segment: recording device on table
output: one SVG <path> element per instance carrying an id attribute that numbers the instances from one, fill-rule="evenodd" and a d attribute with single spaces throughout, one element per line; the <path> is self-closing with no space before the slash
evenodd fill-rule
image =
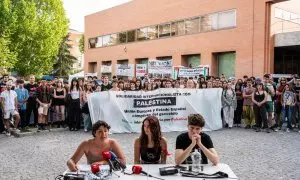
<path id="1" fill-rule="evenodd" d="M 154 179 L 164 180 L 164 179 L 157 177 L 154 176 L 144 171 L 143 170 L 141 166 L 134 165 L 133 167 L 132 165 L 132 174 L 143 174 L 149 177 L 156 178 Z"/>

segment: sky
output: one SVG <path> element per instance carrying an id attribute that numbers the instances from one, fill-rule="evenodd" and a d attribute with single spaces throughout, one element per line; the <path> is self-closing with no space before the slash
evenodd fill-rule
<path id="1" fill-rule="evenodd" d="M 125 3 L 130 1 L 132 0 L 63 0 L 63 4 L 66 11 L 66 14 L 70 21 L 70 28 L 73 29 L 77 30 L 81 32 L 84 32 L 84 16 L 100 11 L 106 9 Z"/>

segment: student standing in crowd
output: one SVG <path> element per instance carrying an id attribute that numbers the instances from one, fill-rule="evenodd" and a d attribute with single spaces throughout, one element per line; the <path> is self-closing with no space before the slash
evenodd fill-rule
<path id="1" fill-rule="evenodd" d="M 29 96 L 27 104 L 26 113 L 26 119 L 30 122 L 31 113 L 33 112 L 34 118 L 34 127 L 37 126 L 38 120 L 37 101 L 36 103 L 37 93 L 38 84 L 36 83 L 35 82 L 35 77 L 34 75 L 30 75 L 29 78 L 29 83 L 24 86 L 28 91 L 29 92 Z"/>
<path id="2" fill-rule="evenodd" d="M 191 79 L 189 79 L 186 84 L 186 88 L 191 89 L 195 88 L 195 84 L 193 80 Z"/>
<path id="3" fill-rule="evenodd" d="M 300 77 L 296 77 L 295 80 L 295 85 L 294 89 L 296 94 L 296 104 L 295 109 L 296 123 L 298 123 L 298 132 L 300 132 Z"/>
<path id="4" fill-rule="evenodd" d="M 136 80 L 135 84 L 136 82 L 136 90 L 142 90 L 142 87 L 141 80 L 137 79 L 139 80 Z"/>
<path id="5" fill-rule="evenodd" d="M 113 79 L 112 85 L 112 89 L 111 87 L 110 91 L 120 91 L 119 87 L 118 86 L 118 81 L 114 80 Z"/>
<path id="6" fill-rule="evenodd" d="M 14 119 L 14 126 L 13 130 L 19 132 L 19 129 L 17 129 L 19 124 L 20 118 L 18 111 L 18 106 L 17 96 L 16 92 L 11 89 L 12 85 L 9 81 L 7 84 L 6 82 L 6 90 L 3 91 L 0 96 L 1 107 L 4 117 L 4 119 L 7 131 L 6 135 L 9 136 L 11 135 L 10 122 L 11 115 Z"/>
<path id="7" fill-rule="evenodd" d="M 272 129 L 274 128 L 273 125 L 275 125 L 275 120 L 271 119 L 273 118 L 274 106 L 273 102 L 273 98 L 275 94 L 275 90 L 274 89 L 273 84 L 271 84 L 270 80 L 270 76 L 271 75 L 267 74 L 265 75 L 264 76 L 264 88 L 267 93 L 267 100 L 265 104 L 266 109 L 268 117 L 268 127 Z"/>
<path id="8" fill-rule="evenodd" d="M 129 91 L 137 91 L 136 88 L 135 82 L 134 81 L 130 81 L 130 87 Z"/>
<path id="9" fill-rule="evenodd" d="M 276 89 L 276 96 L 275 105 L 275 109 L 276 117 L 275 115 L 276 125 L 279 126 L 281 117 L 282 107 L 282 93 L 286 85 L 286 80 L 285 78 L 281 78 L 280 80 L 279 78 L 279 83 Z"/>
<path id="10" fill-rule="evenodd" d="M 103 80 L 103 84 L 101 86 L 101 91 L 107 91 L 111 89 L 112 87 L 110 83 L 109 85 L 109 81 L 108 76 L 104 76 Z"/>
<path id="11" fill-rule="evenodd" d="M 234 114 L 234 112 L 237 106 L 237 102 L 236 95 L 234 91 L 230 82 L 228 82 L 227 85 L 226 89 L 223 90 L 222 95 L 222 101 L 223 113 L 225 124 L 226 122 L 225 127 L 227 127 L 232 128 L 233 124 Z"/>
<path id="12" fill-rule="evenodd" d="M 287 118 L 287 127 L 286 132 L 290 132 L 289 129 L 292 129 L 292 117 L 294 109 L 294 108 L 296 101 L 296 97 L 294 93 L 294 90 L 288 85 L 286 85 L 283 91 L 282 96 L 282 101 L 281 99 L 282 107 L 282 118 L 279 127 L 281 131 L 282 125 L 283 124 L 286 118 Z"/>
<path id="13" fill-rule="evenodd" d="M 29 95 L 28 90 L 24 88 L 24 81 L 22 80 L 17 80 L 17 87 L 15 90 L 17 94 L 18 106 L 18 110 L 20 117 L 21 125 L 21 129 L 24 130 L 26 128 L 28 128 L 29 122 L 28 118 L 27 120 L 26 117 L 26 107 L 27 101 L 29 97 Z"/>
<path id="14" fill-rule="evenodd" d="M 50 128 L 48 125 L 48 112 L 50 107 L 52 103 L 52 98 L 50 90 L 50 89 L 49 85 L 48 87 L 45 80 L 42 80 L 41 85 L 38 89 L 37 92 L 37 97 L 36 101 L 37 101 L 39 105 L 38 112 L 39 116 L 38 117 L 38 125 L 39 123 L 38 131 L 41 130 L 45 130 L 45 126 L 47 126 L 48 130 L 50 130 Z"/>
<path id="15" fill-rule="evenodd" d="M 263 88 L 263 84 L 261 83 L 257 83 L 256 90 L 252 95 L 252 101 L 254 104 L 253 108 L 256 122 L 256 132 L 260 132 L 261 131 L 262 123 L 263 125 L 263 129 L 267 129 L 268 134 L 270 132 L 268 128 L 267 117 L 266 112 L 267 114 L 266 107 L 266 103 L 268 94 Z"/>
<path id="16" fill-rule="evenodd" d="M 162 135 L 160 126 L 158 118 L 153 116 L 149 116 L 142 122 L 141 133 L 140 137 L 135 140 L 134 147 L 134 164 L 160 164 L 158 163 L 164 164 L 166 163 L 167 155 L 167 141 Z"/>
<path id="17" fill-rule="evenodd" d="M 121 91 L 125 90 L 124 89 L 124 82 L 123 81 L 119 81 L 118 83 L 118 87 L 120 90 Z"/>
<path id="18" fill-rule="evenodd" d="M 93 93 L 93 91 L 91 86 L 92 85 L 88 83 L 85 88 L 83 95 L 83 101 L 82 112 L 84 127 L 84 131 L 87 132 L 91 129 L 92 125 L 92 124 L 89 111 L 88 106 L 88 95 L 92 93 Z"/>
<path id="19" fill-rule="evenodd" d="M 69 126 L 69 130 L 72 131 L 77 131 L 80 129 L 81 115 L 81 110 L 80 106 L 82 101 L 82 90 L 79 85 L 77 80 L 75 79 L 73 79 L 71 83 L 70 91 L 69 93 L 71 97 L 69 102 L 68 103 L 68 110 Z"/>
<path id="20" fill-rule="evenodd" d="M 180 134 L 181 135 L 177 136 L 176 143 L 175 158 L 175 162 L 177 165 L 182 164 L 188 164 L 193 161 L 192 160 L 190 154 L 196 149 L 198 149 L 201 154 L 202 159 L 201 162 L 203 164 L 208 164 L 208 160 L 210 160 L 216 166 L 219 162 L 219 158 L 217 153 L 215 149 L 214 148 L 213 143 L 210 137 L 210 136 L 203 132 L 202 131 L 202 130 L 205 125 L 205 121 L 202 115 L 198 114 L 192 114 L 188 116 L 188 132 Z"/>
<path id="21" fill-rule="evenodd" d="M 62 126 L 65 120 L 65 103 L 66 91 L 64 87 L 63 86 L 62 81 L 59 80 L 56 85 L 56 88 L 54 88 L 54 93 L 53 98 L 54 96 L 53 103 L 55 108 L 56 114 L 56 120 L 57 126 L 59 129 L 61 125 Z"/>
<path id="22" fill-rule="evenodd" d="M 245 121 L 245 129 L 248 129 L 253 128 L 251 127 L 255 125 L 254 113 L 253 109 L 252 94 L 253 94 L 255 90 L 256 89 L 252 87 L 252 83 L 253 84 L 251 79 L 247 79 L 246 84 L 247 85 L 245 89 L 244 87 L 243 94 L 244 101 L 243 104 L 243 109 Z"/>
<path id="23" fill-rule="evenodd" d="M 237 127 L 241 127 L 241 123 L 243 110 L 243 100 L 244 102 L 243 96 L 242 85 L 242 81 L 241 83 L 238 79 L 238 83 L 235 86 L 235 92 L 237 101 L 237 105 L 236 109 L 234 113 L 234 123 Z"/>

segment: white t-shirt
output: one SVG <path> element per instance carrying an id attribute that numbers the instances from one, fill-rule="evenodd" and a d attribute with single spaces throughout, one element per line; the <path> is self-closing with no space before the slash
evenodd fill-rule
<path id="1" fill-rule="evenodd" d="M 8 91 L 6 90 L 2 92 L 0 96 L 2 98 L 4 98 L 4 109 L 5 111 L 10 110 L 15 110 L 15 99 L 17 96 L 16 92 L 12 90 Z"/>

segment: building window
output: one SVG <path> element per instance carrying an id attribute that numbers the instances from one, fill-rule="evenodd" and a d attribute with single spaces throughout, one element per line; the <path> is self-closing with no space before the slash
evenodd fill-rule
<path id="1" fill-rule="evenodd" d="M 275 17 L 283 20 L 290 21 L 295 23 L 300 24 L 300 14 L 293 13 L 279 8 L 275 8 Z"/>
<path id="2" fill-rule="evenodd" d="M 110 39 L 110 35 L 107 35 L 102 37 L 103 41 L 103 46 L 109 46 Z"/>
<path id="3" fill-rule="evenodd" d="M 98 38 L 90 38 L 89 41 L 89 47 L 91 48 L 95 48 L 96 47 L 97 39 Z"/>
<path id="4" fill-rule="evenodd" d="M 110 38 L 109 45 L 117 45 L 118 38 L 117 34 L 113 34 L 109 36 L 111 37 Z"/>
<path id="5" fill-rule="evenodd" d="M 236 10 L 229 10 L 231 11 L 226 11 L 218 13 L 218 29 L 234 27 L 236 26 Z"/>
<path id="6" fill-rule="evenodd" d="M 102 41 L 102 37 L 97 37 L 97 42 L 96 47 L 102 47 L 103 45 Z"/>
<path id="7" fill-rule="evenodd" d="M 139 28 L 141 29 L 137 29 L 137 40 L 140 41 L 147 40 L 148 39 L 148 35 L 147 34 L 148 28 Z"/>
<path id="8" fill-rule="evenodd" d="M 171 24 L 171 28 L 172 32 L 171 31 L 172 36 L 177 36 L 184 35 L 185 33 L 185 24 L 183 20 L 182 21 L 174 22 Z"/>
<path id="9" fill-rule="evenodd" d="M 136 39 L 136 31 L 134 30 L 130 30 L 132 31 L 128 31 L 127 33 L 128 39 L 127 37 L 127 42 L 134 42 Z"/>
<path id="10" fill-rule="evenodd" d="M 118 41 L 120 44 L 125 43 L 127 42 L 126 38 L 127 40 L 127 33 L 125 32 L 121 32 L 123 33 L 119 33 L 118 36 Z"/>
<path id="11" fill-rule="evenodd" d="M 152 27 L 148 27 L 148 39 L 152 40 L 153 39 L 157 39 L 158 37 L 158 26 L 150 26 Z"/>
<path id="12" fill-rule="evenodd" d="M 159 37 L 169 37 L 171 34 L 171 25 L 169 24 L 162 24 L 164 25 L 159 25 Z"/>
<path id="13" fill-rule="evenodd" d="M 212 16 L 210 15 L 204 15 L 206 16 L 201 16 L 201 22 L 200 31 L 203 32 L 207 32 L 212 30 L 212 25 L 211 27 L 212 23 Z"/>
<path id="14" fill-rule="evenodd" d="M 186 34 L 192 34 L 199 33 L 199 18 L 193 18 L 195 19 L 190 19 L 185 21 L 185 30 Z"/>

